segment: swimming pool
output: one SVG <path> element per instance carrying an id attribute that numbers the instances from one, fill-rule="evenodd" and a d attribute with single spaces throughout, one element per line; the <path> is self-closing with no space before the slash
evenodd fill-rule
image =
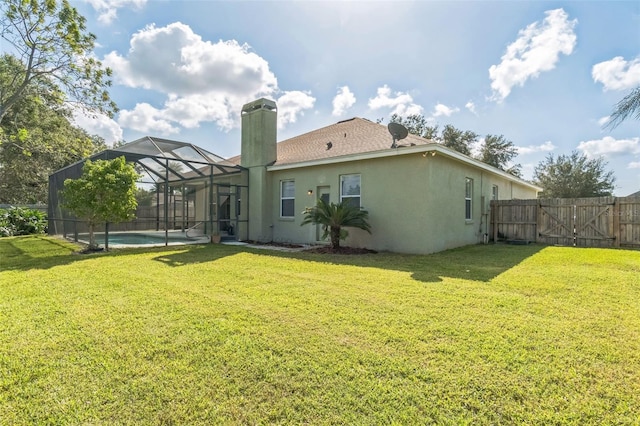
<path id="1" fill-rule="evenodd" d="M 115 248 L 126 247 L 142 247 L 165 246 L 165 231 L 130 231 L 128 232 L 109 232 L 109 247 Z M 187 238 L 183 232 L 179 231 L 168 231 L 168 245 L 195 244 L 209 243 L 209 238 L 206 236 L 201 236 L 197 238 Z M 101 245 L 105 245 L 105 234 L 101 232 L 95 234 L 96 242 Z M 78 240 L 88 244 L 88 234 L 78 234 Z"/>

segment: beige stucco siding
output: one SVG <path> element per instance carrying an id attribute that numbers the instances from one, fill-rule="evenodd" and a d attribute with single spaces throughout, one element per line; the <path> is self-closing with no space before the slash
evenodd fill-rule
<path id="1" fill-rule="evenodd" d="M 274 241 L 300 243 L 311 243 L 316 241 L 316 230 L 313 225 L 301 226 L 304 208 L 313 206 L 316 201 L 318 187 L 330 186 L 330 201 L 339 202 L 340 176 L 346 174 L 361 174 L 361 204 L 369 213 L 372 235 L 360 230 L 349 229 L 350 235 L 344 245 L 408 253 L 429 253 L 482 241 L 483 234 L 488 231 L 488 208 L 493 185 L 498 185 L 500 199 L 536 197 L 535 191 L 522 185 L 508 181 L 506 178 L 441 155 L 434 155 L 411 154 L 269 172 L 272 178 L 272 212 L 271 217 Z M 295 180 L 295 218 L 280 218 L 280 182 L 284 180 Z M 465 181 L 467 177 L 473 179 L 472 220 L 465 220 Z M 312 196 L 307 195 L 308 190 L 314 191 Z"/>

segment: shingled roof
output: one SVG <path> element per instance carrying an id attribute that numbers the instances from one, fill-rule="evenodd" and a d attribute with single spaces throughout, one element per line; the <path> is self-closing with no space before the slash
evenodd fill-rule
<path id="1" fill-rule="evenodd" d="M 270 166 L 269 170 L 303 167 L 310 165 L 325 164 L 331 162 L 363 157 L 372 158 L 385 156 L 391 153 L 409 153 L 425 151 L 437 152 L 443 155 L 502 176 L 508 179 L 542 191 L 539 187 L 501 170 L 460 153 L 441 144 L 412 134 L 397 142 L 397 148 L 392 150 L 393 139 L 386 126 L 372 122 L 366 119 L 356 118 L 345 120 L 277 143 L 277 161 Z M 241 164 L 241 155 L 226 160 L 234 164 Z"/>
<path id="2" fill-rule="evenodd" d="M 282 141 L 277 144 L 277 160 L 273 165 L 277 166 L 328 159 L 356 154 L 387 150 L 391 147 L 393 140 L 386 126 L 372 122 L 366 119 L 356 117 L 338 122 L 334 124 Z M 429 140 L 410 134 L 406 138 L 397 142 L 398 148 L 433 143 Z M 241 161 L 241 156 L 236 156 L 227 160 L 238 165 Z"/>
<path id="3" fill-rule="evenodd" d="M 386 126 L 374 123 L 368 120 L 360 118 L 352 118 L 288 139 L 277 144 L 277 159 L 275 165 L 291 164 L 308 161 L 320 160 L 355 154 L 385 150 L 391 147 L 393 140 Z M 404 139 L 398 142 L 398 147 L 429 144 L 429 140 L 410 134 Z"/>

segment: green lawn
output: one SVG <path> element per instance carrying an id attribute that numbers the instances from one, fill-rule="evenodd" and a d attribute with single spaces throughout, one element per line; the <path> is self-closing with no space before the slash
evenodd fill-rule
<path id="1" fill-rule="evenodd" d="M 73 254 L 73 245 L 44 237 L 0 238 L 0 424 L 426 424 L 638 424 L 640 420 L 640 251 L 526 246 L 473 246 L 428 256 L 385 254 L 346 256 L 279 252 L 215 245 L 123 251 L 91 255 Z"/>

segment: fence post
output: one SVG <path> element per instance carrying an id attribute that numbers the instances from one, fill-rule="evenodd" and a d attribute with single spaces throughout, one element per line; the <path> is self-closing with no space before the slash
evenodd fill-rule
<path id="1" fill-rule="evenodd" d="M 621 243 L 621 239 L 620 206 L 619 199 L 615 196 L 613 202 L 613 207 L 612 211 L 613 219 L 614 247 L 620 247 Z"/>
<path id="2" fill-rule="evenodd" d="M 541 200 L 542 199 L 538 198 L 535 205 L 536 207 L 536 220 L 535 231 L 536 243 L 540 243 L 541 241 L 541 237 L 539 229 L 540 229 L 542 223 L 542 219 L 543 211 L 541 204 Z"/>
<path id="3" fill-rule="evenodd" d="M 491 202 L 492 210 L 493 235 L 493 239 L 494 243 L 498 243 L 498 212 L 500 207 L 497 200 Z"/>

